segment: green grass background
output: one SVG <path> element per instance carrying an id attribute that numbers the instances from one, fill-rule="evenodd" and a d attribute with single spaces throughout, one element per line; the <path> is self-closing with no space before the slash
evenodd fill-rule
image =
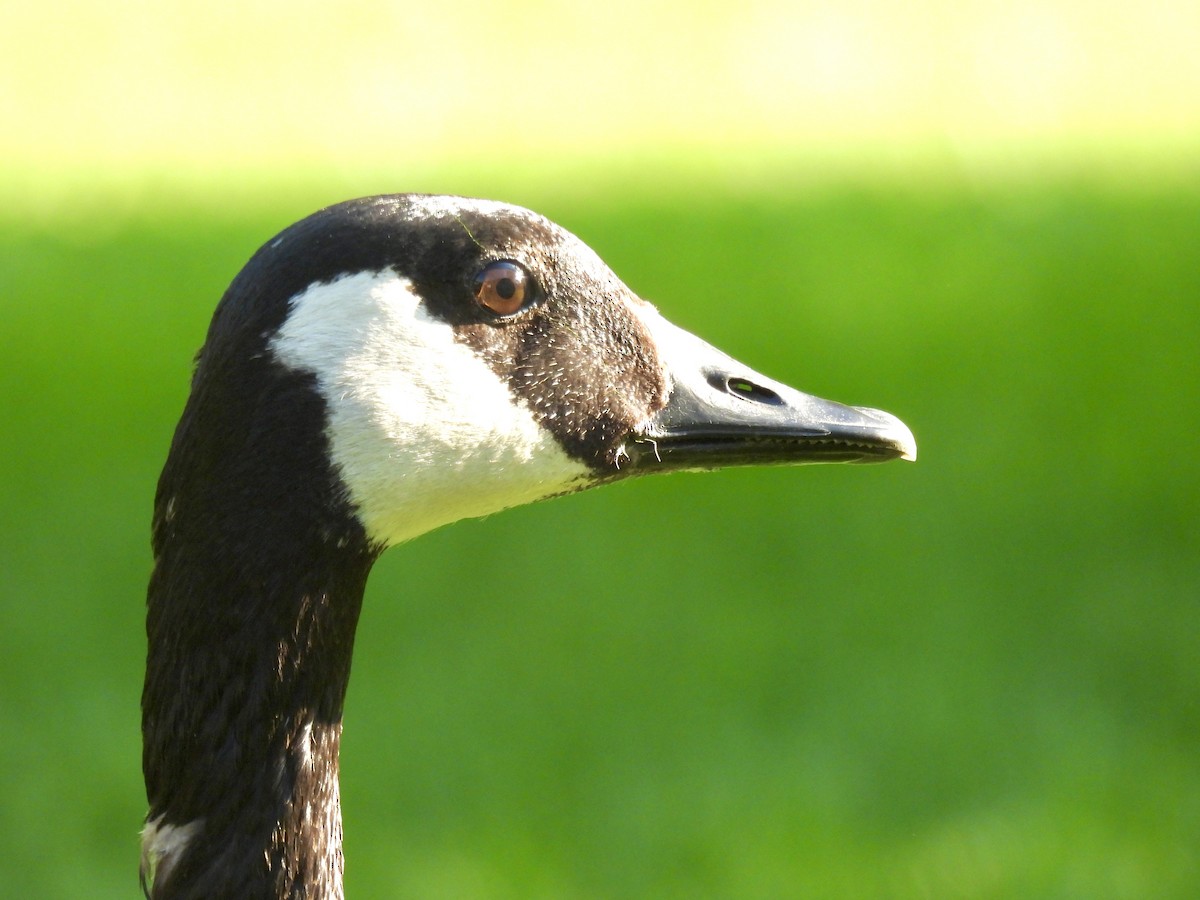
<path id="1" fill-rule="evenodd" d="M 426 898 L 980 897 L 1127 898 L 1200 896 L 1200 347 L 1200 181 L 1164 187 L 1065 182 L 904 186 L 899 182 L 750 191 L 700 182 L 670 196 L 644 187 L 511 194 L 579 233 L 635 289 L 674 319 L 766 373 L 826 397 L 893 410 L 914 428 L 921 451 L 917 465 L 749 470 L 638 481 L 449 527 L 387 554 L 369 584 L 349 698 L 342 758 L 348 895 Z M 186 388 L 191 358 L 222 289 L 260 242 L 328 198 L 312 188 L 259 194 L 254 204 L 157 201 L 46 214 L 0 213 L 0 441 L 0 809 L 2 893 L 12 897 L 130 897 L 136 894 L 137 834 L 144 810 L 138 727 L 149 516 L 154 485 Z"/>

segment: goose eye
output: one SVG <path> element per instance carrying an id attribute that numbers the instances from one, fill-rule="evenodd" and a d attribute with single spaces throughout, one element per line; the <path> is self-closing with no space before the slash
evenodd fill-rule
<path id="1" fill-rule="evenodd" d="M 532 281 L 524 269 L 516 263 L 508 262 L 495 262 L 484 268 L 476 277 L 474 285 L 475 294 L 479 303 L 497 315 L 508 316 L 518 312 L 532 295 Z"/>

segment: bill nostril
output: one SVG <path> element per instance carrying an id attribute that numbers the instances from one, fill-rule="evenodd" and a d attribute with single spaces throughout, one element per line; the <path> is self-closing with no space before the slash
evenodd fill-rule
<path id="1" fill-rule="evenodd" d="M 708 375 L 708 383 L 716 389 L 748 401 L 771 405 L 783 405 L 783 400 L 775 391 L 760 385 L 749 379 L 727 375 L 718 372 L 714 372 Z"/>

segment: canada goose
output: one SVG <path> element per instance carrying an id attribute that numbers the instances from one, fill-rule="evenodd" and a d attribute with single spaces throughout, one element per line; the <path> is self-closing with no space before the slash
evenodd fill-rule
<path id="1" fill-rule="evenodd" d="M 142 843 L 142 888 L 153 898 L 329 898 L 342 896 L 342 832 L 338 787 L 338 749 L 353 640 L 368 571 L 382 550 L 444 524 L 635 475 L 743 464 L 867 462 L 916 457 L 913 434 L 891 414 L 819 400 L 766 379 L 667 321 L 634 294 L 578 239 L 541 216 L 515 206 L 454 197 L 395 195 L 354 200 L 322 210 L 283 231 L 259 250 L 236 277 L 216 309 L 157 490 L 153 523 L 154 567 L 148 590 L 148 655 L 143 700 L 143 764 L 149 807 Z"/>

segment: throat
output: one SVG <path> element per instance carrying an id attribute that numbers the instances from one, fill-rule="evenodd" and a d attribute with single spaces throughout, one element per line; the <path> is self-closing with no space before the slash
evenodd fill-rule
<path id="1" fill-rule="evenodd" d="M 322 530 L 288 542 L 253 541 L 254 555 L 240 555 L 228 544 L 197 554 L 194 542 L 156 539 L 156 565 L 149 592 L 147 626 L 149 645 L 143 704 L 143 765 L 150 808 L 143 840 L 143 872 L 152 898 L 216 896 L 333 898 L 342 896 L 342 831 L 338 785 L 338 762 L 343 710 L 355 634 L 366 578 L 375 555 L 358 528 L 339 533 Z"/>

